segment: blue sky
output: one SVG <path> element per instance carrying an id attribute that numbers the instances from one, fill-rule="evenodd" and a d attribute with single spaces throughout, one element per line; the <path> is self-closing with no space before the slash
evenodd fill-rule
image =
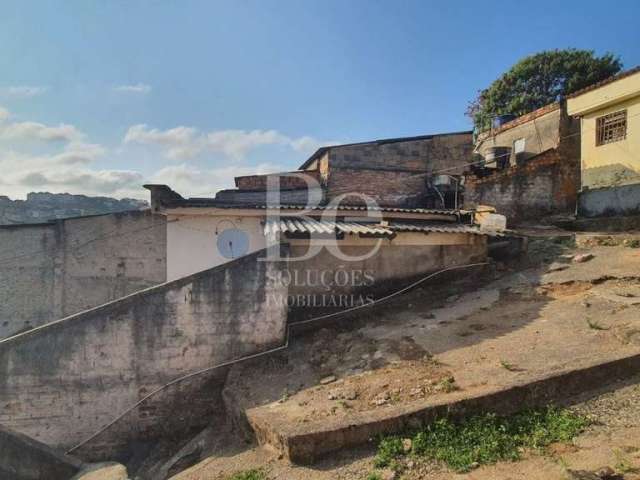
<path id="1" fill-rule="evenodd" d="M 640 1 L 620 1 L 607 5 L 592 0 L 519 2 L 327 0 L 139 1 L 59 0 L 55 1 L 3 1 L 0 29 L 0 193 L 19 199 L 29 191 L 50 191 L 147 198 L 140 185 L 146 181 L 168 183 L 186 195 L 212 195 L 218 188 L 231 187 L 233 175 L 296 168 L 318 145 L 470 129 L 470 121 L 463 115 L 469 100 L 521 57 L 545 49 L 573 47 L 618 54 L 627 68 L 640 64 Z"/>

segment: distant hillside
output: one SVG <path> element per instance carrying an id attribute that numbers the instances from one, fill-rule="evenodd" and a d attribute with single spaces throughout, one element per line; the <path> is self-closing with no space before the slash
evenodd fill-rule
<path id="1" fill-rule="evenodd" d="M 142 200 L 130 199 L 119 200 L 108 197 L 92 197 L 83 195 L 61 194 L 55 194 L 43 192 L 29 193 L 26 200 L 12 200 L 6 196 L 0 196 L 0 225 L 30 223 L 40 223 L 55 219 L 117 212 L 129 210 L 138 210 L 148 207 L 148 203 Z"/>

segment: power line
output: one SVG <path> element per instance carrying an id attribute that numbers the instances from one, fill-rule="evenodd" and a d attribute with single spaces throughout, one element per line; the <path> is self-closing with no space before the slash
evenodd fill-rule
<path id="1" fill-rule="evenodd" d="M 488 262 L 479 262 L 464 265 L 449 267 L 430 274 L 397 291 L 383 297 L 373 302 L 355 306 L 339 312 L 323 315 L 309 319 L 288 324 L 286 331 L 284 344 L 280 346 L 258 353 L 245 356 L 208 367 L 183 375 L 159 387 L 148 394 L 130 407 L 125 410 L 116 417 L 93 434 L 70 449 L 65 453 L 70 454 L 83 446 L 114 425 L 132 411 L 152 397 L 169 387 L 186 380 L 212 371 L 221 368 L 226 367 L 281 351 L 285 350 L 289 347 L 292 327 L 308 324 L 334 317 L 347 314 L 360 309 L 372 307 L 404 293 L 429 280 L 445 272 L 450 271 L 488 265 Z"/>

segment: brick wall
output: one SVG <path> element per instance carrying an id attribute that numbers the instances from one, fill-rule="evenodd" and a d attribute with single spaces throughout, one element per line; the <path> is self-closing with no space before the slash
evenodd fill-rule
<path id="1" fill-rule="evenodd" d="M 462 174 L 465 169 L 464 165 L 470 161 L 472 149 L 471 133 L 438 135 L 415 139 L 374 142 L 333 147 L 328 151 L 328 163 L 327 197 L 328 201 L 339 195 L 352 192 L 365 193 L 375 199 L 382 206 L 423 206 L 426 198 L 430 193 L 426 183 L 426 177 L 431 173 L 446 169 L 446 173 L 453 175 Z"/>
<path id="2" fill-rule="evenodd" d="M 263 251 L 206 271 L 136 293 L 124 298 L 0 342 L 0 424 L 57 448 L 68 449 L 94 433 L 148 393 L 180 376 L 228 360 L 278 345 L 284 340 L 287 307 L 267 300 L 271 294 L 286 294 L 286 287 L 276 281 L 283 263 L 258 261 Z M 196 377 L 162 391 L 73 454 L 91 462 L 111 457 L 126 462 L 132 449 L 131 442 L 152 442 L 160 436 L 180 436 L 207 425 L 219 410 L 220 375 L 226 373 L 218 371 Z"/>
<path id="3" fill-rule="evenodd" d="M 532 158 L 523 165 L 510 167 L 483 177 L 472 175 L 467 176 L 465 186 L 465 202 L 468 209 L 480 205 L 494 206 L 500 214 L 506 215 L 510 226 L 523 221 L 536 219 L 553 214 L 574 214 L 580 175 L 578 157 L 571 156 L 561 149 L 552 149 Z"/>
<path id="4" fill-rule="evenodd" d="M 281 189 L 303 189 L 308 187 L 308 185 L 316 186 L 320 183 L 320 174 L 319 170 L 309 170 L 302 172 L 295 172 L 279 173 L 264 175 L 256 175 L 235 177 L 235 183 L 237 188 L 241 190 L 265 190 L 269 179 L 278 178 Z"/>
<path id="5" fill-rule="evenodd" d="M 148 211 L 127 212 L 62 220 L 48 224 L 9 226 L 0 227 L 0 339 L 13 334 L 110 301 L 144 288 L 164 282 L 166 278 L 166 221 L 164 217 L 153 215 Z"/>
<path id="6" fill-rule="evenodd" d="M 325 196 L 331 201 L 342 195 L 346 195 L 341 203 L 349 204 L 362 203 L 357 195 L 349 195 L 355 192 L 373 197 L 381 205 L 400 205 L 408 207 L 424 205 L 426 192 L 424 175 L 409 172 L 397 171 L 338 168 L 333 168 L 331 172 Z"/>

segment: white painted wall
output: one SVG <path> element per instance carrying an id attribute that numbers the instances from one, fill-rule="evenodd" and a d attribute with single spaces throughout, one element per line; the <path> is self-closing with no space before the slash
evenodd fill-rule
<path id="1" fill-rule="evenodd" d="M 249 239 L 249 253 L 265 248 L 268 242 L 263 233 L 262 216 L 206 214 L 189 214 L 185 215 L 169 214 L 167 218 L 167 281 L 173 280 L 226 263 L 233 259 L 224 256 L 218 249 L 217 242 L 220 235 L 227 229 L 237 229 L 246 233 Z M 476 236 L 468 234 L 400 232 L 393 240 L 386 239 L 362 238 L 356 235 L 346 235 L 344 239 L 338 242 L 338 246 L 371 246 L 378 245 L 382 248 L 405 245 L 467 245 L 475 243 Z M 309 241 L 301 239 L 288 241 L 293 245 L 308 245 Z M 333 244 L 333 240 L 323 240 L 315 239 L 314 244 Z M 329 254 L 323 247 L 322 255 Z"/>
<path id="2" fill-rule="evenodd" d="M 218 249 L 217 244 L 218 236 L 225 230 L 235 228 L 248 234 L 249 240 L 249 253 L 265 248 L 266 244 L 260 217 L 244 216 L 180 215 L 167 215 L 167 281 L 171 281 L 227 262 L 231 260 L 222 255 Z"/>

